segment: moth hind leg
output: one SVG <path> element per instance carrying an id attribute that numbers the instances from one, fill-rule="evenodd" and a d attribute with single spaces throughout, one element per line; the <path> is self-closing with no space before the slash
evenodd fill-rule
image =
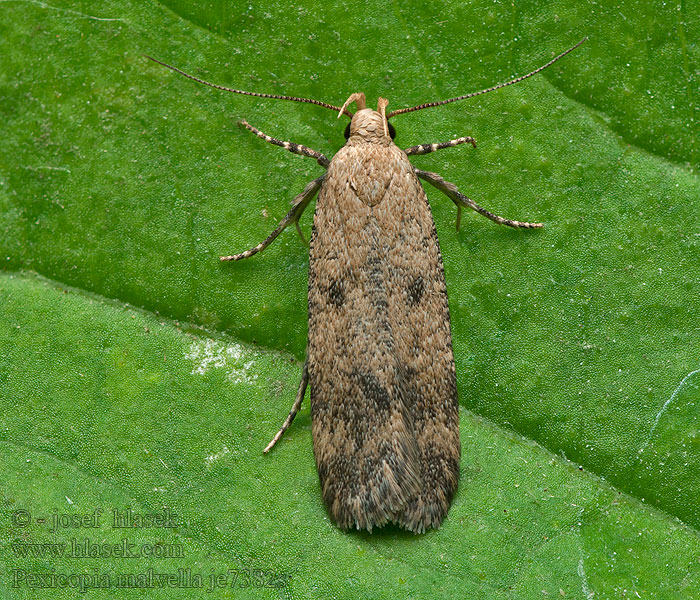
<path id="1" fill-rule="evenodd" d="M 305 360 L 302 372 L 302 376 L 295 401 L 290 411 L 288 416 L 280 429 L 263 451 L 263 453 L 268 453 L 276 444 L 291 424 L 299 410 L 303 401 L 308 383 L 308 360 Z"/>

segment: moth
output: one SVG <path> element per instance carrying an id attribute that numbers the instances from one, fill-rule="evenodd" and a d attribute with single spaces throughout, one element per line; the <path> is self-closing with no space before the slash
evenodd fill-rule
<path id="1" fill-rule="evenodd" d="M 326 171 L 307 185 L 274 231 L 260 244 L 242 253 L 221 257 L 222 262 L 246 259 L 267 248 L 287 226 L 294 224 L 302 237 L 298 218 L 318 193 L 310 242 L 308 289 L 308 343 L 301 381 L 291 412 L 264 452 L 269 452 L 292 422 L 310 385 L 310 403 L 314 452 L 324 501 L 332 520 L 343 529 L 371 529 L 392 523 L 418 534 L 441 525 L 457 489 L 461 454 L 456 377 L 447 294 L 439 243 L 429 205 L 420 178 L 443 192 L 457 205 L 457 230 L 463 207 L 470 208 L 499 224 L 517 228 L 539 228 L 543 225 L 506 219 L 481 207 L 436 173 L 415 169 L 408 157 L 468 143 L 477 147 L 471 136 L 401 149 L 394 144 L 395 130 L 389 120 L 399 115 L 462 100 L 512 85 L 537 74 L 580 46 L 586 38 L 530 73 L 477 92 L 386 113 L 388 101 L 379 97 L 376 111 L 368 107 L 364 93 L 352 93 L 341 107 L 311 99 L 244 91 L 212 84 L 156 59 L 150 59 L 193 80 L 217 89 L 252 96 L 315 104 L 351 118 L 345 129 L 346 144 L 330 159 L 309 147 L 273 138 L 242 120 L 242 125 L 262 139 L 297 154 L 314 158 Z M 347 109 L 353 102 L 357 109 L 354 113 Z"/>

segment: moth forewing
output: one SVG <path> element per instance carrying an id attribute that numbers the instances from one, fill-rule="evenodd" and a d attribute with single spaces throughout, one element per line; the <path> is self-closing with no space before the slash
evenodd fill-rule
<path id="1" fill-rule="evenodd" d="M 386 135 L 381 114 L 366 108 L 354 114 L 349 141 L 331 161 L 317 201 L 310 249 L 308 363 L 314 448 L 324 500 L 334 520 L 343 528 L 369 529 L 393 522 L 417 533 L 439 525 L 446 514 L 457 485 L 460 453 L 457 392 L 445 282 L 438 241 L 426 196 L 405 153 Z"/>

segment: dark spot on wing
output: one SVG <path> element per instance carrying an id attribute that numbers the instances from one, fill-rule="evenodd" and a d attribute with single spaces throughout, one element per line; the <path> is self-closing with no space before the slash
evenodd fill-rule
<path id="1" fill-rule="evenodd" d="M 425 284 L 423 279 L 421 275 L 418 275 L 409 285 L 407 289 L 407 293 L 408 301 L 409 305 L 413 306 L 417 305 L 420 301 L 423 295 L 425 288 Z"/>
<path id="2" fill-rule="evenodd" d="M 370 373 L 358 373 L 359 383 L 363 393 L 370 407 L 376 407 L 376 411 L 389 411 L 391 400 L 388 390 L 382 385 L 374 374 Z"/>
<path id="3" fill-rule="evenodd" d="M 338 308 L 342 307 L 345 302 L 345 286 L 343 280 L 335 280 L 328 286 L 327 291 L 328 297 L 331 304 Z"/>

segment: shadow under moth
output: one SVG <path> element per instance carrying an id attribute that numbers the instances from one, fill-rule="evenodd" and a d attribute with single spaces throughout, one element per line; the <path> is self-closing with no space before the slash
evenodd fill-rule
<path id="1" fill-rule="evenodd" d="M 221 257 L 222 262 L 248 258 L 266 248 L 290 224 L 298 225 L 301 214 L 318 192 L 311 234 L 308 285 L 308 345 L 297 397 L 287 418 L 264 452 L 269 451 L 293 421 L 310 383 L 310 404 L 314 452 L 324 501 L 333 520 L 339 527 L 371 530 L 391 522 L 416 533 L 439 527 L 449 508 L 458 485 L 461 448 L 460 444 L 457 389 L 445 279 L 439 244 L 431 212 L 420 178 L 443 192 L 458 206 L 457 229 L 463 207 L 470 208 L 499 224 L 517 228 L 540 228 L 543 224 L 515 221 L 501 217 L 482 208 L 437 174 L 416 169 L 407 157 L 476 141 L 469 137 L 401 149 L 394 144 L 395 127 L 388 120 L 399 115 L 466 99 L 511 85 L 537 74 L 580 46 L 587 38 L 530 73 L 478 92 L 386 113 L 387 100 L 379 97 L 377 111 L 367 107 L 364 93 L 352 93 L 341 107 L 310 99 L 244 91 L 211 84 L 155 59 L 150 59 L 189 78 L 217 89 L 252 96 L 309 103 L 330 109 L 351 119 L 345 130 L 346 143 L 331 159 L 310 148 L 270 137 L 242 120 L 242 125 L 262 139 L 297 154 L 314 158 L 327 171 L 307 185 L 274 231 L 262 243 L 240 254 Z M 347 109 L 353 102 L 357 109 L 354 113 Z"/>

